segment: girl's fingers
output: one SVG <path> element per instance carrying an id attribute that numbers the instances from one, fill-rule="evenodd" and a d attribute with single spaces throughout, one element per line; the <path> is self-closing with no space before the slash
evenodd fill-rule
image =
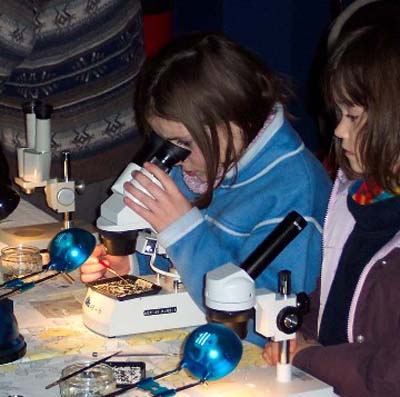
<path id="1" fill-rule="evenodd" d="M 179 191 L 175 183 L 169 175 L 161 169 L 152 163 L 147 162 L 144 164 L 144 168 L 158 179 L 165 191 L 169 191 L 173 193 L 173 194 L 177 191 Z"/>
<path id="2" fill-rule="evenodd" d="M 144 208 L 143 206 L 136 203 L 129 198 L 130 197 L 124 196 L 123 201 L 131 210 L 144 219 L 148 222 L 150 222 L 149 216 L 150 217 L 151 216 L 151 212 L 149 208 Z"/>
<path id="3" fill-rule="evenodd" d="M 158 181 L 155 179 L 148 176 L 141 172 L 136 171 L 132 173 L 132 177 L 136 183 L 137 184 L 141 186 L 153 197 L 158 196 L 163 192 L 164 192 L 164 188 L 162 184 L 160 186 Z M 132 182 L 126 182 L 126 186 L 129 187 L 130 184 L 132 187 L 136 187 L 136 189 L 140 190 L 139 186 L 135 186 Z M 143 192 L 141 192 L 145 194 L 147 193 Z"/>
<path id="4" fill-rule="evenodd" d="M 151 203 L 155 201 L 155 198 L 150 196 L 134 186 L 130 183 L 128 182 L 124 184 L 125 191 L 126 190 L 132 197 L 125 195 L 125 198 L 128 198 L 130 201 L 135 202 L 133 198 L 137 200 L 144 205 L 148 209 L 153 204 Z M 138 203 L 135 204 L 139 205 Z"/>
<path id="5" fill-rule="evenodd" d="M 289 348 L 289 352 L 292 354 L 293 353 L 296 351 L 297 345 L 296 339 L 291 339 L 293 340 L 290 340 Z"/>
<path id="6" fill-rule="evenodd" d="M 104 245 L 102 244 L 97 244 L 91 256 L 96 258 L 101 257 L 106 255 L 106 251 Z"/>
<path id="7" fill-rule="evenodd" d="M 101 271 L 101 270 L 105 268 L 98 262 L 98 258 L 93 256 L 90 256 L 84 263 L 80 268 L 81 273 L 88 273 Z"/>
<path id="8" fill-rule="evenodd" d="M 103 277 L 106 271 L 105 267 L 101 265 L 98 261 L 98 257 L 91 255 L 86 261 L 80 268 L 80 275 L 81 281 L 85 283 L 93 281 Z M 98 252 L 103 252 L 103 250 L 99 247 Z"/>
<path id="9" fill-rule="evenodd" d="M 279 361 L 279 342 L 270 342 L 265 345 L 262 355 L 263 359 L 270 365 L 276 365 Z M 296 350 L 296 348 L 297 344 L 295 339 L 293 339 L 289 341 L 289 351 L 292 359 L 293 355 L 293 354 Z"/>
<path id="10" fill-rule="evenodd" d="M 270 365 L 276 365 L 278 361 L 279 355 L 279 344 L 276 342 L 270 342 L 265 345 L 262 355 L 263 359 Z"/>
<path id="11" fill-rule="evenodd" d="M 141 172 L 131 174 L 139 186 L 140 184 L 149 194 L 145 193 L 132 182 L 127 182 L 123 185 L 126 192 L 123 200 L 126 205 L 149 224 L 155 231 L 160 232 L 178 219 L 192 209 L 192 204 L 181 192 L 173 180 L 163 171 L 153 164 L 146 163 L 146 170 L 153 173 L 154 177 L 161 179 L 162 187 L 158 186 L 149 178 Z"/>
<path id="12" fill-rule="evenodd" d="M 80 277 L 82 282 L 84 283 L 88 283 L 99 279 L 103 277 L 104 277 L 104 272 L 93 272 L 89 273 L 81 273 Z"/>

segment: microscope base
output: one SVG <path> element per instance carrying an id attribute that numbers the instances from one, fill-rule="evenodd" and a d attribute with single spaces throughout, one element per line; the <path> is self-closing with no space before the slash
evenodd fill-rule
<path id="1" fill-rule="evenodd" d="M 334 397 L 333 388 L 308 374 L 294 367 L 292 369 L 292 380 L 287 383 L 279 383 L 276 379 L 276 367 L 265 367 L 263 368 L 255 368 L 251 370 L 242 370 L 238 369 L 228 376 L 218 381 L 213 382 L 209 382 L 207 386 L 192 388 L 191 397 L 201 397 L 205 395 L 208 397 Z"/>
<path id="2" fill-rule="evenodd" d="M 96 333 L 108 337 L 112 337 L 171 329 L 190 327 L 207 323 L 205 315 L 198 307 L 184 288 L 177 292 L 173 291 L 171 280 L 162 278 L 159 284 L 163 289 L 157 294 L 120 301 L 101 294 L 89 287 L 83 303 L 83 322 L 85 326 Z M 156 276 L 145 276 L 144 278 L 156 284 Z"/>

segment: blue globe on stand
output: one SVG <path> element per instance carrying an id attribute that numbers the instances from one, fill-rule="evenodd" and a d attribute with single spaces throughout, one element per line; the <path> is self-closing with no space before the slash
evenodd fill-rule
<path id="1" fill-rule="evenodd" d="M 92 253 L 95 247 L 96 241 L 94 236 L 88 231 L 78 228 L 69 228 L 71 229 L 66 229 L 57 234 L 50 243 L 49 252 L 51 262 L 49 266 L 49 270 L 55 270 L 59 272 L 71 272 L 83 264 Z"/>
<path id="2" fill-rule="evenodd" d="M 238 364 L 242 356 L 243 350 L 242 342 L 233 330 L 219 323 L 209 323 L 195 329 L 188 337 L 185 343 L 182 363 L 182 367 L 187 369 L 193 376 L 199 379 L 210 380 L 217 380 L 224 377 L 234 370 Z"/>

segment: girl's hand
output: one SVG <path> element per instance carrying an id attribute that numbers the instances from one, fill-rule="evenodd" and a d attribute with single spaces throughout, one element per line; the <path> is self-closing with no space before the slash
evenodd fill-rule
<path id="1" fill-rule="evenodd" d="M 298 352 L 306 348 L 313 346 L 321 346 L 318 342 L 314 340 L 305 340 L 301 333 L 297 333 L 296 338 L 289 341 L 290 363 Z M 273 342 L 271 341 L 265 345 L 262 354 L 263 359 L 270 365 L 276 365 L 279 361 L 279 342 Z"/>
<path id="2" fill-rule="evenodd" d="M 96 246 L 94 251 L 84 264 L 80 268 L 80 278 L 82 282 L 87 283 L 101 278 L 108 277 L 115 277 L 112 273 L 108 272 L 106 268 L 98 262 L 100 258 L 109 264 L 109 265 L 119 273 L 123 275 L 129 273 L 130 267 L 129 260 L 128 256 L 115 256 L 107 255 L 104 246 L 101 244 Z"/>
<path id="3" fill-rule="evenodd" d="M 191 210 L 192 205 L 180 191 L 169 175 L 155 165 L 150 163 L 145 163 L 144 168 L 158 179 L 163 187 L 160 187 L 151 181 L 147 176 L 140 172 L 131 173 L 133 177 L 151 194 L 152 198 L 128 182 L 124 184 L 124 189 L 147 207 L 146 208 L 134 202 L 127 196 L 124 197 L 124 203 L 144 219 L 159 233 L 186 213 Z"/>
<path id="4" fill-rule="evenodd" d="M 269 341 L 264 347 L 262 354 L 263 359 L 265 360 L 267 364 L 272 365 L 276 365 L 279 361 L 279 342 L 277 342 Z M 293 339 L 289 341 L 289 345 L 290 361 L 292 360 L 293 354 L 296 348 L 296 341 L 297 340 Z"/>

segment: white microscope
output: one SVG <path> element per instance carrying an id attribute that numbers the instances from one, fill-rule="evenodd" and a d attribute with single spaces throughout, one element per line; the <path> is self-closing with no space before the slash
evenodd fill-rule
<path id="1" fill-rule="evenodd" d="M 123 186 L 125 182 L 129 182 L 145 193 L 149 194 L 137 181 L 132 178 L 132 172 L 139 171 L 143 173 L 155 183 L 161 186 L 159 181 L 141 166 L 146 161 L 153 163 L 163 170 L 168 173 L 175 164 L 183 160 L 189 155 L 189 151 L 164 140 L 153 134 L 150 140 L 142 149 L 136 157 L 135 162 L 130 162 L 111 187 L 112 195 L 102 203 L 100 209 L 100 216 L 97 220 L 97 226 L 101 233 L 102 241 L 106 248 L 108 253 L 114 255 L 129 255 L 136 251 L 142 252 L 150 255 L 155 247 L 156 235 L 150 224 L 140 216 L 124 204 L 123 199 L 127 194 L 131 199 L 139 204 L 144 205 L 126 192 Z M 142 248 L 138 239 L 142 242 L 149 237 L 147 252 Z"/>
<path id="2" fill-rule="evenodd" d="M 108 253 L 112 255 L 130 255 L 132 268 L 136 259 L 133 253 L 137 252 L 149 256 L 149 265 L 156 274 L 142 277 L 146 280 L 161 288 L 150 288 L 154 293 L 133 295 L 128 298 L 120 298 L 102 293 L 97 282 L 89 283 L 88 291 L 83 304 L 83 322 L 90 329 L 99 334 L 109 337 L 200 325 L 206 323 L 206 316 L 195 303 L 185 289 L 175 268 L 171 267 L 167 272 L 154 266 L 154 261 L 157 254 L 165 255 L 165 250 L 158 245 L 156 233 L 146 221 L 124 204 L 123 199 L 126 194 L 123 187 L 124 183 L 128 181 L 147 194 L 149 194 L 131 175 L 133 171 L 141 171 L 154 182 L 161 186 L 158 180 L 137 163 L 130 163 L 112 186 L 112 194 L 100 207 L 100 216 L 97 221 L 100 237 Z M 155 149 L 146 149 L 148 153 L 141 163 L 147 159 L 168 173 L 174 164 L 185 159 L 190 152 L 167 141 L 158 139 Z M 117 280 L 110 278 L 110 283 Z"/>
<path id="3" fill-rule="evenodd" d="M 308 298 L 305 293 L 291 294 L 290 271 L 279 272 L 278 293 L 265 289 L 255 289 L 255 279 L 304 228 L 307 223 L 299 214 L 294 211 L 287 216 L 239 267 L 230 262 L 206 274 L 205 303 L 207 307 L 209 320 L 222 323 L 234 329 L 242 339 L 247 335 L 247 321 L 255 315 L 255 331 L 262 335 L 280 343 L 279 362 L 275 370 L 273 367 L 253 371 L 254 379 L 240 379 L 240 370 L 236 375 L 236 381 L 243 385 L 252 381 L 257 385 L 257 389 L 263 390 L 263 397 L 329 397 L 334 395 L 332 387 L 307 374 L 291 365 L 289 359 L 289 340 L 295 338 L 296 334 L 302 323 L 302 316 L 308 312 Z"/>
<path id="4" fill-rule="evenodd" d="M 64 214 L 64 228 L 70 227 L 70 216 L 71 212 L 75 211 L 75 191 L 82 193 L 84 188 L 82 182 L 78 184 L 74 181 L 70 179 L 70 161 L 69 152 L 63 152 L 63 163 L 64 177 L 62 181 L 55 178 L 50 178 L 51 158 L 51 116 L 53 109 L 51 105 L 35 100 L 23 104 L 23 110 L 25 115 L 26 127 L 26 137 L 27 147 L 22 147 L 17 149 L 18 162 L 18 176 L 15 180 L 16 184 L 20 186 L 24 192 L 29 194 L 39 187 L 43 187 L 45 191 L 48 206 L 56 212 Z"/>
<path id="5" fill-rule="evenodd" d="M 0 231 L 2 241 L 10 245 L 22 243 L 36 246 L 44 250 L 50 241 L 60 230 L 71 227 L 71 213 L 75 211 L 75 193 L 83 193 L 85 187 L 83 182 L 76 182 L 70 178 L 70 155 L 68 151 L 63 152 L 63 168 L 64 174 L 62 179 L 50 178 L 51 162 L 51 116 L 53 109 L 51 105 L 43 103 L 37 100 L 33 100 L 22 105 L 25 117 L 26 135 L 26 146 L 17 148 L 18 174 L 14 181 L 26 194 L 32 194 L 36 188 L 44 188 L 47 206 L 56 212 L 63 214 L 63 223 L 58 222 L 55 218 L 54 222 L 35 225 L 10 228 L 4 228 Z M 88 224 L 84 226 L 93 231 Z"/>

